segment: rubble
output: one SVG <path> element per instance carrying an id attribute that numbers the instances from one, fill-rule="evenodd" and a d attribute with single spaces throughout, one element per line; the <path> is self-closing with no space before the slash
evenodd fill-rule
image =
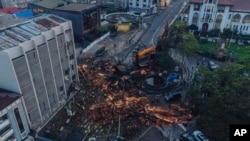
<path id="1" fill-rule="evenodd" d="M 183 108 L 178 105 L 172 104 L 166 107 L 155 105 L 151 97 L 142 94 L 140 90 L 137 86 L 143 79 L 137 79 L 143 77 L 151 73 L 150 67 L 146 68 L 142 68 L 138 70 L 128 70 L 128 73 L 120 73 L 112 66 L 110 61 L 105 61 L 95 62 L 88 60 L 86 65 L 79 66 L 79 72 L 81 83 L 86 84 L 85 86 L 89 88 L 89 93 L 85 93 L 85 96 L 92 100 L 93 104 L 82 106 L 79 105 L 79 103 L 89 103 L 85 101 L 78 102 L 78 107 L 83 110 L 85 110 L 85 118 L 84 123 L 94 123 L 97 127 L 110 124 L 117 123 L 120 116 L 120 120 L 125 120 L 132 117 L 142 124 L 148 126 L 153 125 L 164 126 L 168 124 L 179 123 L 186 123 L 190 121 L 192 117 L 191 110 Z M 127 129 L 137 129 L 137 127 L 133 125 L 128 125 Z M 136 74 L 136 79 L 132 76 Z"/>

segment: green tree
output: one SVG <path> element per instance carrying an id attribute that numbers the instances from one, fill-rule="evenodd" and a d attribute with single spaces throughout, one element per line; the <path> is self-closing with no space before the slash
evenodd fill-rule
<path id="1" fill-rule="evenodd" d="M 243 76 L 242 74 L 245 69 L 245 66 L 238 64 L 228 62 L 223 64 L 213 72 L 203 68 L 200 69 L 195 76 L 193 85 L 191 89 L 190 94 L 192 101 L 195 105 L 196 109 L 199 113 L 200 117 L 197 122 L 197 125 L 200 130 L 204 131 L 207 136 L 212 140 L 218 141 L 222 140 L 224 141 L 228 141 L 229 133 L 229 124 L 246 124 L 250 122 L 250 85 L 249 87 L 250 82 L 249 78 Z"/>
<path id="2" fill-rule="evenodd" d="M 199 51 L 200 49 L 198 41 L 193 34 L 189 32 L 187 27 L 187 23 L 179 21 L 175 21 L 170 30 L 168 42 L 170 46 L 174 47 L 178 50 L 179 50 L 182 55 L 182 61 L 188 54 L 188 56 L 193 54 Z"/>
<path id="3" fill-rule="evenodd" d="M 194 54 L 192 53 L 197 53 L 200 49 L 199 44 L 197 40 L 194 36 L 193 34 L 188 32 L 189 33 L 183 33 L 182 38 L 182 42 L 178 43 L 177 45 L 177 49 L 184 53 L 184 54 L 189 55 Z"/>

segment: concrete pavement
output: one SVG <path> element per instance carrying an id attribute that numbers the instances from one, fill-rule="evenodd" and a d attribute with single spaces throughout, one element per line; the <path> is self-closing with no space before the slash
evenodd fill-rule
<path id="1" fill-rule="evenodd" d="M 78 62 L 81 62 L 82 59 L 95 56 L 95 52 L 102 47 L 106 47 L 107 51 L 107 53 L 102 57 L 96 57 L 96 59 L 113 59 L 115 58 L 118 62 L 118 60 L 123 62 L 127 64 L 132 62 L 132 59 L 131 52 L 134 48 L 142 35 L 146 29 L 144 28 L 140 29 L 134 29 L 128 32 L 120 32 L 114 37 L 108 37 L 98 43 L 90 49 L 85 53 L 81 53 L 80 55 L 80 51 L 84 48 L 81 48 L 81 46 L 78 46 L 76 49 L 76 55 L 78 56 L 79 60 Z M 129 43 L 128 40 L 128 39 L 131 39 Z"/>

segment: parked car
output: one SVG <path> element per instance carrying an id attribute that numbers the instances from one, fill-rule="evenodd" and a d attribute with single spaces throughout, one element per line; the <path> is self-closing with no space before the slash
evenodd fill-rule
<path id="1" fill-rule="evenodd" d="M 217 68 L 218 66 L 219 65 L 215 64 L 216 63 L 212 61 L 208 61 L 208 68 L 211 70 L 213 70 Z"/>
<path id="2" fill-rule="evenodd" d="M 196 141 L 209 141 L 209 140 L 201 131 L 197 130 L 192 133 L 192 134 L 195 140 Z"/>

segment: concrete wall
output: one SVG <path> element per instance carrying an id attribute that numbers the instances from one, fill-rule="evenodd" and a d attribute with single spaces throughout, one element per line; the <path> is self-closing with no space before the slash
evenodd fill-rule
<path id="1" fill-rule="evenodd" d="M 95 45 L 110 35 L 110 32 L 109 32 L 105 34 L 101 37 L 90 43 L 92 44 L 89 45 L 84 49 L 81 51 L 85 53 L 86 52 Z"/>
<path id="2" fill-rule="evenodd" d="M 15 72 L 12 65 L 11 61 L 8 55 L 8 53 L 4 52 L 0 52 L 0 67 L 1 65 L 0 74 L 0 87 L 5 89 L 8 90 L 18 93 L 22 92 L 21 91 L 20 88 L 18 84 L 18 81 L 16 77 Z"/>

